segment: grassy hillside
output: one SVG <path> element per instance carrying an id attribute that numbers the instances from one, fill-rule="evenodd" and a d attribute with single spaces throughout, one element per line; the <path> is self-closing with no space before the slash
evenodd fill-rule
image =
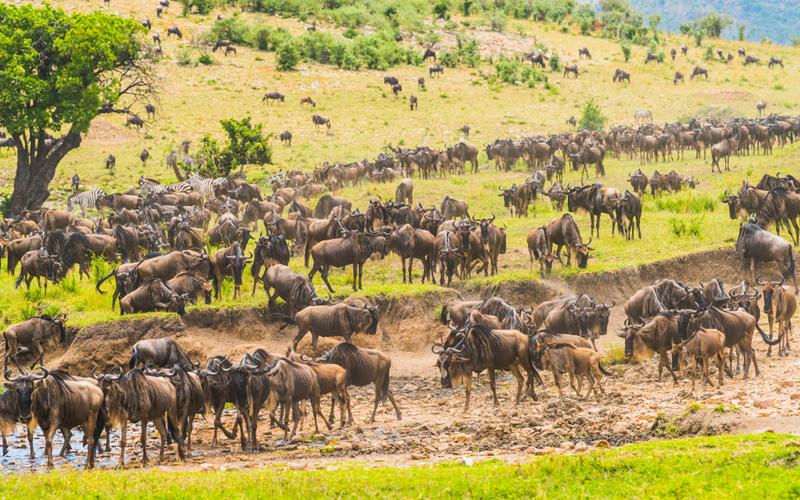
<path id="1" fill-rule="evenodd" d="M 538 22 L 510 21 L 503 34 L 475 26 L 482 17 L 456 18 L 459 33 L 478 38 L 484 60 L 476 67 L 447 68 L 441 78 L 429 79 L 426 66 L 401 65 L 385 72 L 371 70 L 351 71 L 304 61 L 296 71 L 276 72 L 274 53 L 241 47 L 237 56 L 212 53 L 213 65 L 183 66 L 176 63 L 179 52 L 191 49 L 191 41 L 208 30 L 219 13 L 256 26 L 282 27 L 299 36 L 310 22 L 217 8 L 208 16 L 181 17 L 177 2 L 157 20 L 150 7 L 133 0 L 113 0 L 111 10 L 141 19 L 148 15 L 162 38 L 166 57 L 158 65 L 162 85 L 157 114 L 142 131 L 126 130 L 119 116 L 97 118 L 80 149 L 70 153 L 60 165 L 52 187 L 51 207 L 63 207 L 71 176 L 78 171 L 86 187 L 100 187 L 111 193 L 134 187 L 140 174 L 175 183 L 174 174 L 162 163 L 166 152 L 186 138 L 196 144 L 204 134 L 221 137 L 220 118 L 251 116 L 275 134 L 289 129 L 295 137 L 291 148 L 274 139 L 274 165 L 247 167 L 248 177 L 263 185 L 269 172 L 297 167 L 306 172 L 323 163 L 376 157 L 384 144 L 415 146 L 429 133 L 428 145 L 439 148 L 458 142 L 463 124 L 472 126 L 470 142 L 480 147 L 498 138 L 564 132 L 569 116 L 580 117 L 582 104 L 594 97 L 611 125 L 632 124 L 635 108 L 651 109 L 657 123 L 684 121 L 700 112 L 705 116 L 755 115 L 755 102 L 769 101 L 768 113 L 797 114 L 797 50 L 779 47 L 763 55 L 758 44 L 744 44 L 748 51 L 765 56 L 774 54 L 789 62 L 784 71 L 703 61 L 704 48 L 691 47 L 687 57 L 644 66 L 645 48 L 634 45 L 630 62 L 625 62 L 618 44 L 592 33 L 581 37 L 578 28 Z M 710 248 L 733 245 L 739 227 L 719 201 L 723 190 L 737 187 L 745 177 L 756 183 L 763 173 L 791 172 L 800 156 L 798 145 L 776 150 L 775 156 L 740 156 L 731 161 L 732 172 L 711 175 L 709 163 L 687 152 L 684 160 L 641 166 L 648 176 L 655 170 L 693 175 L 701 181 L 697 190 L 655 199 L 644 197 L 643 239 L 630 242 L 611 237 L 609 219 L 604 218 L 587 271 L 611 270 Z M 499 174 L 481 153 L 481 173 L 426 181 L 415 179 L 415 199 L 427 206 L 440 203 L 445 194 L 469 201 L 471 214 L 499 216 L 497 222 L 508 226 L 508 253 L 500 257 L 500 276 L 492 279 L 533 279 L 539 272 L 530 272 L 525 237 L 530 230 L 559 215 L 539 199 L 535 217 L 511 220 L 497 189 L 528 177 L 521 163 L 513 172 Z M 6 324 L 52 307 L 66 307 L 79 322 L 106 318 L 111 296 L 98 297 L 92 284 L 73 280 L 53 288 L 46 298 L 38 291 L 14 291 L 12 278 L 2 271 L 0 300 Z M 563 79 L 561 73 L 545 70 L 550 84 L 534 86 L 501 83 L 491 59 L 535 48 L 537 44 L 580 66 L 579 79 Z M 365 293 L 416 293 L 429 287 L 400 285 L 400 264 L 395 256 L 365 266 Z M 372 185 L 344 189 L 339 193 L 364 209 L 370 196 L 393 197 L 396 184 Z M 628 174 L 641 164 L 624 159 L 607 159 L 604 185 L 626 189 Z M 5 149 L 0 160 L 0 192 L 9 193 L 14 178 L 15 157 Z M 676 70 L 688 75 L 696 64 L 708 66 L 711 78 L 674 86 L 671 79 Z M 350 269 L 332 272 L 331 282 L 338 293 L 346 294 L 353 278 Z M 316 112 L 332 119 L 331 135 L 315 131 L 310 117 Z M 398 100 L 382 82 L 385 75 L 397 76 L 405 87 Z M 264 105 L 260 98 L 266 91 L 279 91 L 287 95 L 284 103 Z M 616 67 L 632 72 L 632 84 L 614 84 L 611 78 Z M 100 3 L 66 0 L 64 7 L 83 11 L 100 8 Z M 187 34 L 182 41 L 166 40 L 166 27 L 177 25 Z M 660 50 L 666 52 L 689 41 L 684 37 L 668 36 Z M 450 48 L 456 37 L 435 25 L 440 44 Z M 117 171 L 111 175 L 103 166 L 109 152 L 117 157 Z M 576 214 L 585 241 L 589 239 L 589 218 Z M 706 41 L 733 53 L 740 44 L 718 40 Z M 318 29 L 339 36 L 345 29 L 318 22 Z M 310 95 L 317 103 L 317 109 L 300 108 L 299 99 Z M 588 46 L 594 59 L 578 61 L 577 49 Z M 143 168 L 138 155 L 144 147 L 152 153 L 148 166 Z M 419 110 L 410 111 L 407 102 L 411 93 L 419 97 Z M 427 90 L 417 90 L 416 78 L 426 76 Z M 579 183 L 579 174 L 569 172 L 563 182 Z M 402 45 L 421 52 L 418 42 L 408 40 Z M 302 262 L 296 258 L 290 265 L 302 271 Z M 576 268 L 567 271 L 555 265 L 555 273 L 578 272 Z M 95 274 L 102 277 L 105 266 L 99 266 Z"/>

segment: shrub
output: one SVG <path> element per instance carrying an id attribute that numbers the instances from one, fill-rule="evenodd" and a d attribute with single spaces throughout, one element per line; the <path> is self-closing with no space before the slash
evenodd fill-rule
<path id="1" fill-rule="evenodd" d="M 253 45 L 253 38 L 251 35 L 251 26 L 244 22 L 234 17 L 227 17 L 225 18 L 216 20 L 203 38 L 207 43 L 214 44 L 219 40 L 228 40 L 237 45 Z"/>
<path id="2" fill-rule="evenodd" d="M 665 59 L 665 55 L 664 52 L 658 52 L 657 56 L 658 60 L 659 63 L 663 63 Z"/>
<path id="3" fill-rule="evenodd" d="M 701 28 L 695 28 L 693 32 L 693 34 L 696 44 L 698 47 L 702 45 L 702 42 L 705 36 L 705 31 Z"/>
<path id="4" fill-rule="evenodd" d="M 272 35 L 272 31 L 270 27 L 261 25 L 255 31 L 253 35 L 253 40 L 254 44 L 259 50 L 266 51 L 270 49 L 270 40 Z"/>
<path id="5" fill-rule="evenodd" d="M 529 87 L 533 87 L 530 82 L 536 83 L 539 82 L 546 82 L 547 78 L 543 72 L 538 68 L 533 67 L 529 65 L 524 65 L 522 71 L 522 80 L 528 82 Z"/>
<path id="6" fill-rule="evenodd" d="M 585 18 L 580 21 L 580 25 L 581 34 L 583 35 L 587 35 L 589 30 L 592 28 L 592 21 L 586 18 Z"/>
<path id="7" fill-rule="evenodd" d="M 199 57 L 198 62 L 201 64 L 206 65 L 210 65 L 214 64 L 214 61 L 209 54 L 203 54 Z"/>
<path id="8" fill-rule="evenodd" d="M 701 219 L 692 219 L 687 222 L 681 218 L 671 218 L 670 221 L 671 231 L 676 237 L 691 236 L 698 236 L 700 232 Z"/>
<path id="9" fill-rule="evenodd" d="M 192 49 L 188 48 L 181 48 L 176 53 L 176 57 L 178 64 L 188 66 L 193 65 Z"/>
<path id="10" fill-rule="evenodd" d="M 299 62 L 300 56 L 300 52 L 298 48 L 298 45 L 295 41 L 290 39 L 282 43 L 276 48 L 276 55 L 277 69 L 281 71 L 289 71 L 295 69 Z"/>
<path id="11" fill-rule="evenodd" d="M 458 55 L 452 52 L 441 52 L 438 58 L 438 62 L 445 67 L 452 68 L 456 68 L 459 64 L 459 60 Z"/>
<path id="12" fill-rule="evenodd" d="M 579 127 L 582 129 L 593 130 L 599 131 L 604 129 L 607 122 L 607 117 L 603 116 L 599 107 L 592 98 L 584 105 L 579 123 Z"/>
<path id="13" fill-rule="evenodd" d="M 362 64 L 360 59 L 354 53 L 351 45 L 343 41 L 337 41 L 331 48 L 331 62 L 341 68 L 352 70 L 359 70 Z"/>
<path id="14" fill-rule="evenodd" d="M 793 36 L 791 39 L 791 43 L 793 47 L 800 47 L 800 36 Z"/>
<path id="15" fill-rule="evenodd" d="M 216 0 L 185 0 L 185 4 L 186 3 L 190 4 L 190 8 L 193 7 L 199 15 L 207 15 L 215 8 L 217 3 Z"/>
<path id="16" fill-rule="evenodd" d="M 561 67 L 560 60 L 558 53 L 554 52 L 553 51 L 552 55 L 548 61 L 548 63 L 552 71 L 560 71 Z"/>
<path id="17" fill-rule="evenodd" d="M 738 26 L 737 33 L 737 37 L 738 41 L 743 42 L 745 41 L 745 37 L 746 25 L 744 24 L 739 24 Z"/>
<path id="18" fill-rule="evenodd" d="M 502 57 L 494 64 L 497 74 L 497 78 L 507 83 L 513 83 L 519 80 L 519 75 L 520 63 L 515 60 Z"/>
<path id="19" fill-rule="evenodd" d="M 445 24 L 444 29 L 448 30 L 449 31 L 457 30 L 458 28 L 458 23 L 455 22 L 451 20 L 448 20 Z"/>
<path id="20" fill-rule="evenodd" d="M 628 62 L 630 58 L 631 54 L 631 46 L 630 42 L 626 41 L 622 41 L 620 45 L 621 47 L 622 52 L 625 59 L 625 62 Z"/>
<path id="21" fill-rule="evenodd" d="M 499 32 L 504 32 L 507 22 L 507 17 L 499 11 L 493 14 L 490 20 L 491 26 L 492 31 Z"/>
<path id="22" fill-rule="evenodd" d="M 706 48 L 704 55 L 704 60 L 709 61 L 713 61 L 715 58 L 714 45 L 711 45 Z"/>
<path id="23" fill-rule="evenodd" d="M 448 4 L 444 2 L 438 2 L 433 8 L 433 13 L 436 19 L 449 19 L 450 17 Z"/>

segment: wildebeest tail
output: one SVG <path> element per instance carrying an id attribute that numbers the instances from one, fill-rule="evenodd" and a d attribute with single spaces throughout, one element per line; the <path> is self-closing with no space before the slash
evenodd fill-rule
<path id="1" fill-rule="evenodd" d="M 187 447 L 186 442 L 182 439 L 178 430 L 177 422 L 173 422 L 173 417 L 168 416 L 167 422 L 168 432 L 174 442 L 178 444 L 180 447 L 185 448 Z"/>
<path id="2" fill-rule="evenodd" d="M 448 319 L 447 321 L 448 315 L 447 304 L 446 304 L 442 306 L 442 309 L 440 315 L 440 320 L 441 324 L 446 325 L 448 324 Z"/>
<path id="3" fill-rule="evenodd" d="M 23 280 L 25 274 L 24 270 L 24 266 L 22 267 L 21 268 L 20 274 L 19 276 L 15 283 L 15 288 L 19 288 L 19 287 Z"/>
<path id="4" fill-rule="evenodd" d="M 102 294 L 106 293 L 104 292 L 100 289 L 100 285 L 115 274 L 116 268 L 115 270 L 111 270 L 113 271 L 105 277 L 98 281 L 96 285 L 96 291 L 101 294 Z"/>
<path id="5" fill-rule="evenodd" d="M 782 335 L 779 335 L 778 339 L 774 340 L 771 340 L 766 333 L 762 330 L 760 326 L 756 323 L 756 327 L 762 337 L 762 339 L 766 344 L 771 346 L 779 344 Z"/>
<path id="6" fill-rule="evenodd" d="M 795 274 L 795 264 L 793 256 L 793 254 L 790 250 L 790 264 L 786 270 L 782 273 L 781 274 L 785 280 L 786 279 L 787 279 Z"/>
<path id="7" fill-rule="evenodd" d="M 600 370 L 602 374 L 609 377 L 613 377 L 613 374 L 605 370 L 601 363 L 598 363 L 599 370 Z"/>
<path id="8" fill-rule="evenodd" d="M 131 353 L 132 351 L 131 358 L 129 364 L 129 369 L 132 369 L 138 366 L 138 352 L 136 348 L 136 346 L 133 346 Z"/>
<path id="9" fill-rule="evenodd" d="M 383 381 L 383 383 L 377 396 L 377 400 L 380 402 L 384 402 L 388 396 L 390 377 L 389 373 L 387 372 L 386 376 Z"/>
<path id="10" fill-rule="evenodd" d="M 96 422 L 95 427 L 93 430 L 93 450 L 90 450 L 90 453 L 96 454 L 100 449 L 100 444 L 101 436 L 106 424 L 106 418 L 107 418 L 105 405 L 102 405 L 98 413 Z"/>
<path id="11" fill-rule="evenodd" d="M 286 315 L 278 313 L 271 313 L 272 316 L 284 321 L 286 323 L 278 329 L 281 331 L 285 328 L 290 325 L 294 325 L 298 324 L 296 318 L 292 318 Z"/>

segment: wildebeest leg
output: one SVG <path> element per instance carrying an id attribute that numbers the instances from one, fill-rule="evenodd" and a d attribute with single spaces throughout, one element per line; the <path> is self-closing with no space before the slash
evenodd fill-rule
<path id="1" fill-rule="evenodd" d="M 120 459 L 115 468 L 119 469 L 123 468 L 125 464 L 125 455 L 126 441 L 127 425 L 126 421 L 122 426 L 120 432 Z M 147 450 L 143 450 L 145 454 Z"/>
<path id="2" fill-rule="evenodd" d="M 157 430 L 161 438 L 161 447 L 157 465 L 164 461 L 164 455 L 166 444 L 167 429 L 163 418 L 158 418 L 153 420 L 153 423 Z M 144 439 L 145 439 L 146 429 L 143 429 L 142 433 L 143 453 L 143 459 L 147 456 L 143 451 L 146 450 Z M 143 460 L 143 466 L 147 466 L 149 462 Z"/>
<path id="3" fill-rule="evenodd" d="M 488 376 L 493 398 L 494 406 L 495 407 L 499 406 L 499 402 L 497 397 L 496 388 L 496 374 L 494 369 L 488 369 Z"/>
<path id="4" fill-rule="evenodd" d="M 558 390 L 559 396 L 559 398 L 563 398 L 563 393 L 561 387 L 561 381 L 560 377 L 561 375 L 559 371 L 555 370 L 554 369 L 553 374 L 555 384 Z M 531 381 L 531 384 L 533 384 L 533 381 Z"/>
<path id="5" fill-rule="evenodd" d="M 185 431 L 185 437 L 187 444 L 187 450 L 191 450 L 191 439 L 193 427 L 193 422 L 196 415 L 192 415 L 187 417 Z"/>
<path id="6" fill-rule="evenodd" d="M 702 359 L 703 367 L 703 374 L 704 380 L 712 387 L 716 387 L 710 379 L 708 373 L 708 365 L 709 363 L 708 356 L 704 356 Z"/>
<path id="7" fill-rule="evenodd" d="M 773 330 L 774 316 L 771 314 L 768 315 L 769 333 L 769 337 L 771 341 L 773 338 Z M 771 350 L 772 346 L 768 346 L 768 353 L 767 351 L 766 357 L 771 357 Z M 779 336 L 781 333 L 780 322 L 779 325 Z M 779 349 L 779 357 L 780 355 L 780 347 Z"/>
<path id="8" fill-rule="evenodd" d="M 509 369 L 515 377 L 517 381 L 518 385 L 517 395 L 515 404 L 519 404 L 522 394 L 525 383 L 525 377 L 521 373 L 518 365 L 515 363 L 511 365 L 510 364 Z"/>
<path id="9" fill-rule="evenodd" d="M 331 293 L 335 293 L 327 279 L 328 278 L 329 264 L 324 264 L 321 272 L 321 276 L 326 285 Z M 313 274 L 313 269 L 312 272 Z"/>
<path id="10" fill-rule="evenodd" d="M 299 402 L 292 402 L 292 416 L 294 423 L 294 425 L 290 435 L 289 436 L 288 425 L 289 413 L 288 408 L 285 417 L 285 421 L 287 428 L 284 437 L 284 441 L 290 440 L 295 434 L 298 426 L 300 422 Z"/>
<path id="11" fill-rule="evenodd" d="M 42 346 L 40 342 L 35 342 L 33 345 L 34 350 L 38 352 L 38 357 L 31 366 L 31 369 L 33 369 L 39 364 L 43 361 L 43 355 L 44 351 Z"/>
<path id="12" fill-rule="evenodd" d="M 30 460 L 33 460 L 35 457 L 35 453 L 33 445 L 34 435 L 33 436 L 33 431 L 29 426 L 27 429 L 27 438 L 30 452 L 29 455 Z"/>
<path id="13" fill-rule="evenodd" d="M 466 413 L 469 409 L 470 399 L 471 393 L 472 377 L 472 373 L 469 373 L 466 378 L 465 385 L 465 393 L 466 399 L 464 412 Z"/>
<path id="14" fill-rule="evenodd" d="M 47 457 L 47 468 L 53 468 L 54 466 L 52 448 L 53 447 L 52 442 L 59 423 L 57 419 L 54 419 L 50 426 L 45 433 L 45 454 Z"/>
<path id="15" fill-rule="evenodd" d="M 299 343 L 305 336 L 309 331 L 308 329 L 304 330 L 303 329 L 299 329 L 298 333 L 293 342 L 293 347 L 292 345 L 293 350 L 296 350 Z M 314 333 L 312 331 L 312 335 L 314 343 L 316 344 L 316 337 Z"/>
<path id="16" fill-rule="evenodd" d="M 63 434 L 64 442 L 62 448 L 58 456 L 63 458 L 67 456 L 71 452 L 70 440 L 72 436 L 72 431 L 68 428 L 61 428 L 62 436 Z"/>
<path id="17" fill-rule="evenodd" d="M 570 383 L 570 385 L 579 397 L 581 396 L 582 381 L 580 377 L 577 377 L 571 372 L 568 372 L 569 379 Z M 575 379 L 577 378 L 577 387 L 576 389 L 575 383 Z"/>

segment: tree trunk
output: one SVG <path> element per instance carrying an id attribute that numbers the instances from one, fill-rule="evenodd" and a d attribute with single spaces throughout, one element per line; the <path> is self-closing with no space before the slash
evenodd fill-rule
<path id="1" fill-rule="evenodd" d="M 59 139 L 54 139 L 49 149 L 45 144 L 45 131 L 38 131 L 38 137 L 27 139 L 20 134 L 13 134 L 17 147 L 17 166 L 11 203 L 9 217 L 18 219 L 27 210 L 38 210 L 50 195 L 49 184 L 53 179 L 57 166 L 68 152 L 79 147 L 81 143 L 81 137 L 79 133 L 71 132 Z"/>

